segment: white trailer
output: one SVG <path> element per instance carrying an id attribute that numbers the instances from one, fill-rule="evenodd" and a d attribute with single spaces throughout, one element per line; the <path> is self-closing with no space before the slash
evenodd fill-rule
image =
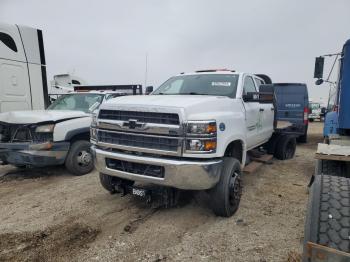
<path id="1" fill-rule="evenodd" d="M 12 25 L 0 23 L 0 112 L 23 110 L 45 109 L 49 105 L 49 101 L 46 72 L 46 66 L 42 30 L 20 25 Z"/>

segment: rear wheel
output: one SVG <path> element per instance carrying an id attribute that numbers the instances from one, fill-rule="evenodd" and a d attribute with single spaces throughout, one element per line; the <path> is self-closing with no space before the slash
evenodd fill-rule
<path id="1" fill-rule="evenodd" d="M 78 176 L 86 174 L 92 171 L 94 167 L 93 162 L 92 154 L 90 149 L 91 145 L 88 141 L 81 140 L 77 140 L 79 141 L 75 141 L 71 146 L 70 149 L 66 158 L 65 165 L 68 171 L 73 174 Z"/>
<path id="2" fill-rule="evenodd" d="M 225 157 L 221 173 L 219 182 L 209 192 L 213 211 L 217 216 L 228 217 L 232 216 L 237 210 L 239 206 L 240 201 L 242 192 L 241 171 L 240 163 L 237 159 L 229 157 Z"/>
<path id="3" fill-rule="evenodd" d="M 304 134 L 298 137 L 297 140 L 298 143 L 307 143 L 307 137 L 308 125 L 307 127 L 306 125 Z"/>
<path id="4" fill-rule="evenodd" d="M 296 148 L 296 141 L 295 137 L 290 136 L 286 135 L 282 135 L 277 141 L 274 155 L 277 159 L 281 160 L 285 160 L 293 158 L 295 154 Z"/>

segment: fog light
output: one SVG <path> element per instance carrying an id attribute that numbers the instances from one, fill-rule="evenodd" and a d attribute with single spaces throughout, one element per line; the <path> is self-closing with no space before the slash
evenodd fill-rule
<path id="1" fill-rule="evenodd" d="M 203 149 L 203 145 L 201 140 L 189 140 L 189 150 L 194 151 L 201 151 Z"/>
<path id="2" fill-rule="evenodd" d="M 186 151 L 192 152 L 196 152 L 211 153 L 216 151 L 216 149 L 217 143 L 215 139 L 205 139 L 207 140 L 201 139 L 190 139 L 186 141 Z"/>

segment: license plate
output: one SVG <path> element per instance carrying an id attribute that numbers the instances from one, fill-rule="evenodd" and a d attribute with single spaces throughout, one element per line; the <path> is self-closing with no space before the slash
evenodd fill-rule
<path id="1" fill-rule="evenodd" d="M 143 197 L 147 196 L 146 195 L 146 190 L 142 189 L 134 188 L 132 190 L 132 194 L 136 196 Z"/>

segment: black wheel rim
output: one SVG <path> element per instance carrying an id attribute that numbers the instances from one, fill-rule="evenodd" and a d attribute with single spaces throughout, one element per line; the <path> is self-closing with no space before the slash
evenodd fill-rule
<path id="1" fill-rule="evenodd" d="M 242 192 L 241 178 L 239 173 L 235 172 L 234 172 L 231 177 L 229 187 L 229 203 L 232 209 L 237 209 L 239 204 Z"/>

